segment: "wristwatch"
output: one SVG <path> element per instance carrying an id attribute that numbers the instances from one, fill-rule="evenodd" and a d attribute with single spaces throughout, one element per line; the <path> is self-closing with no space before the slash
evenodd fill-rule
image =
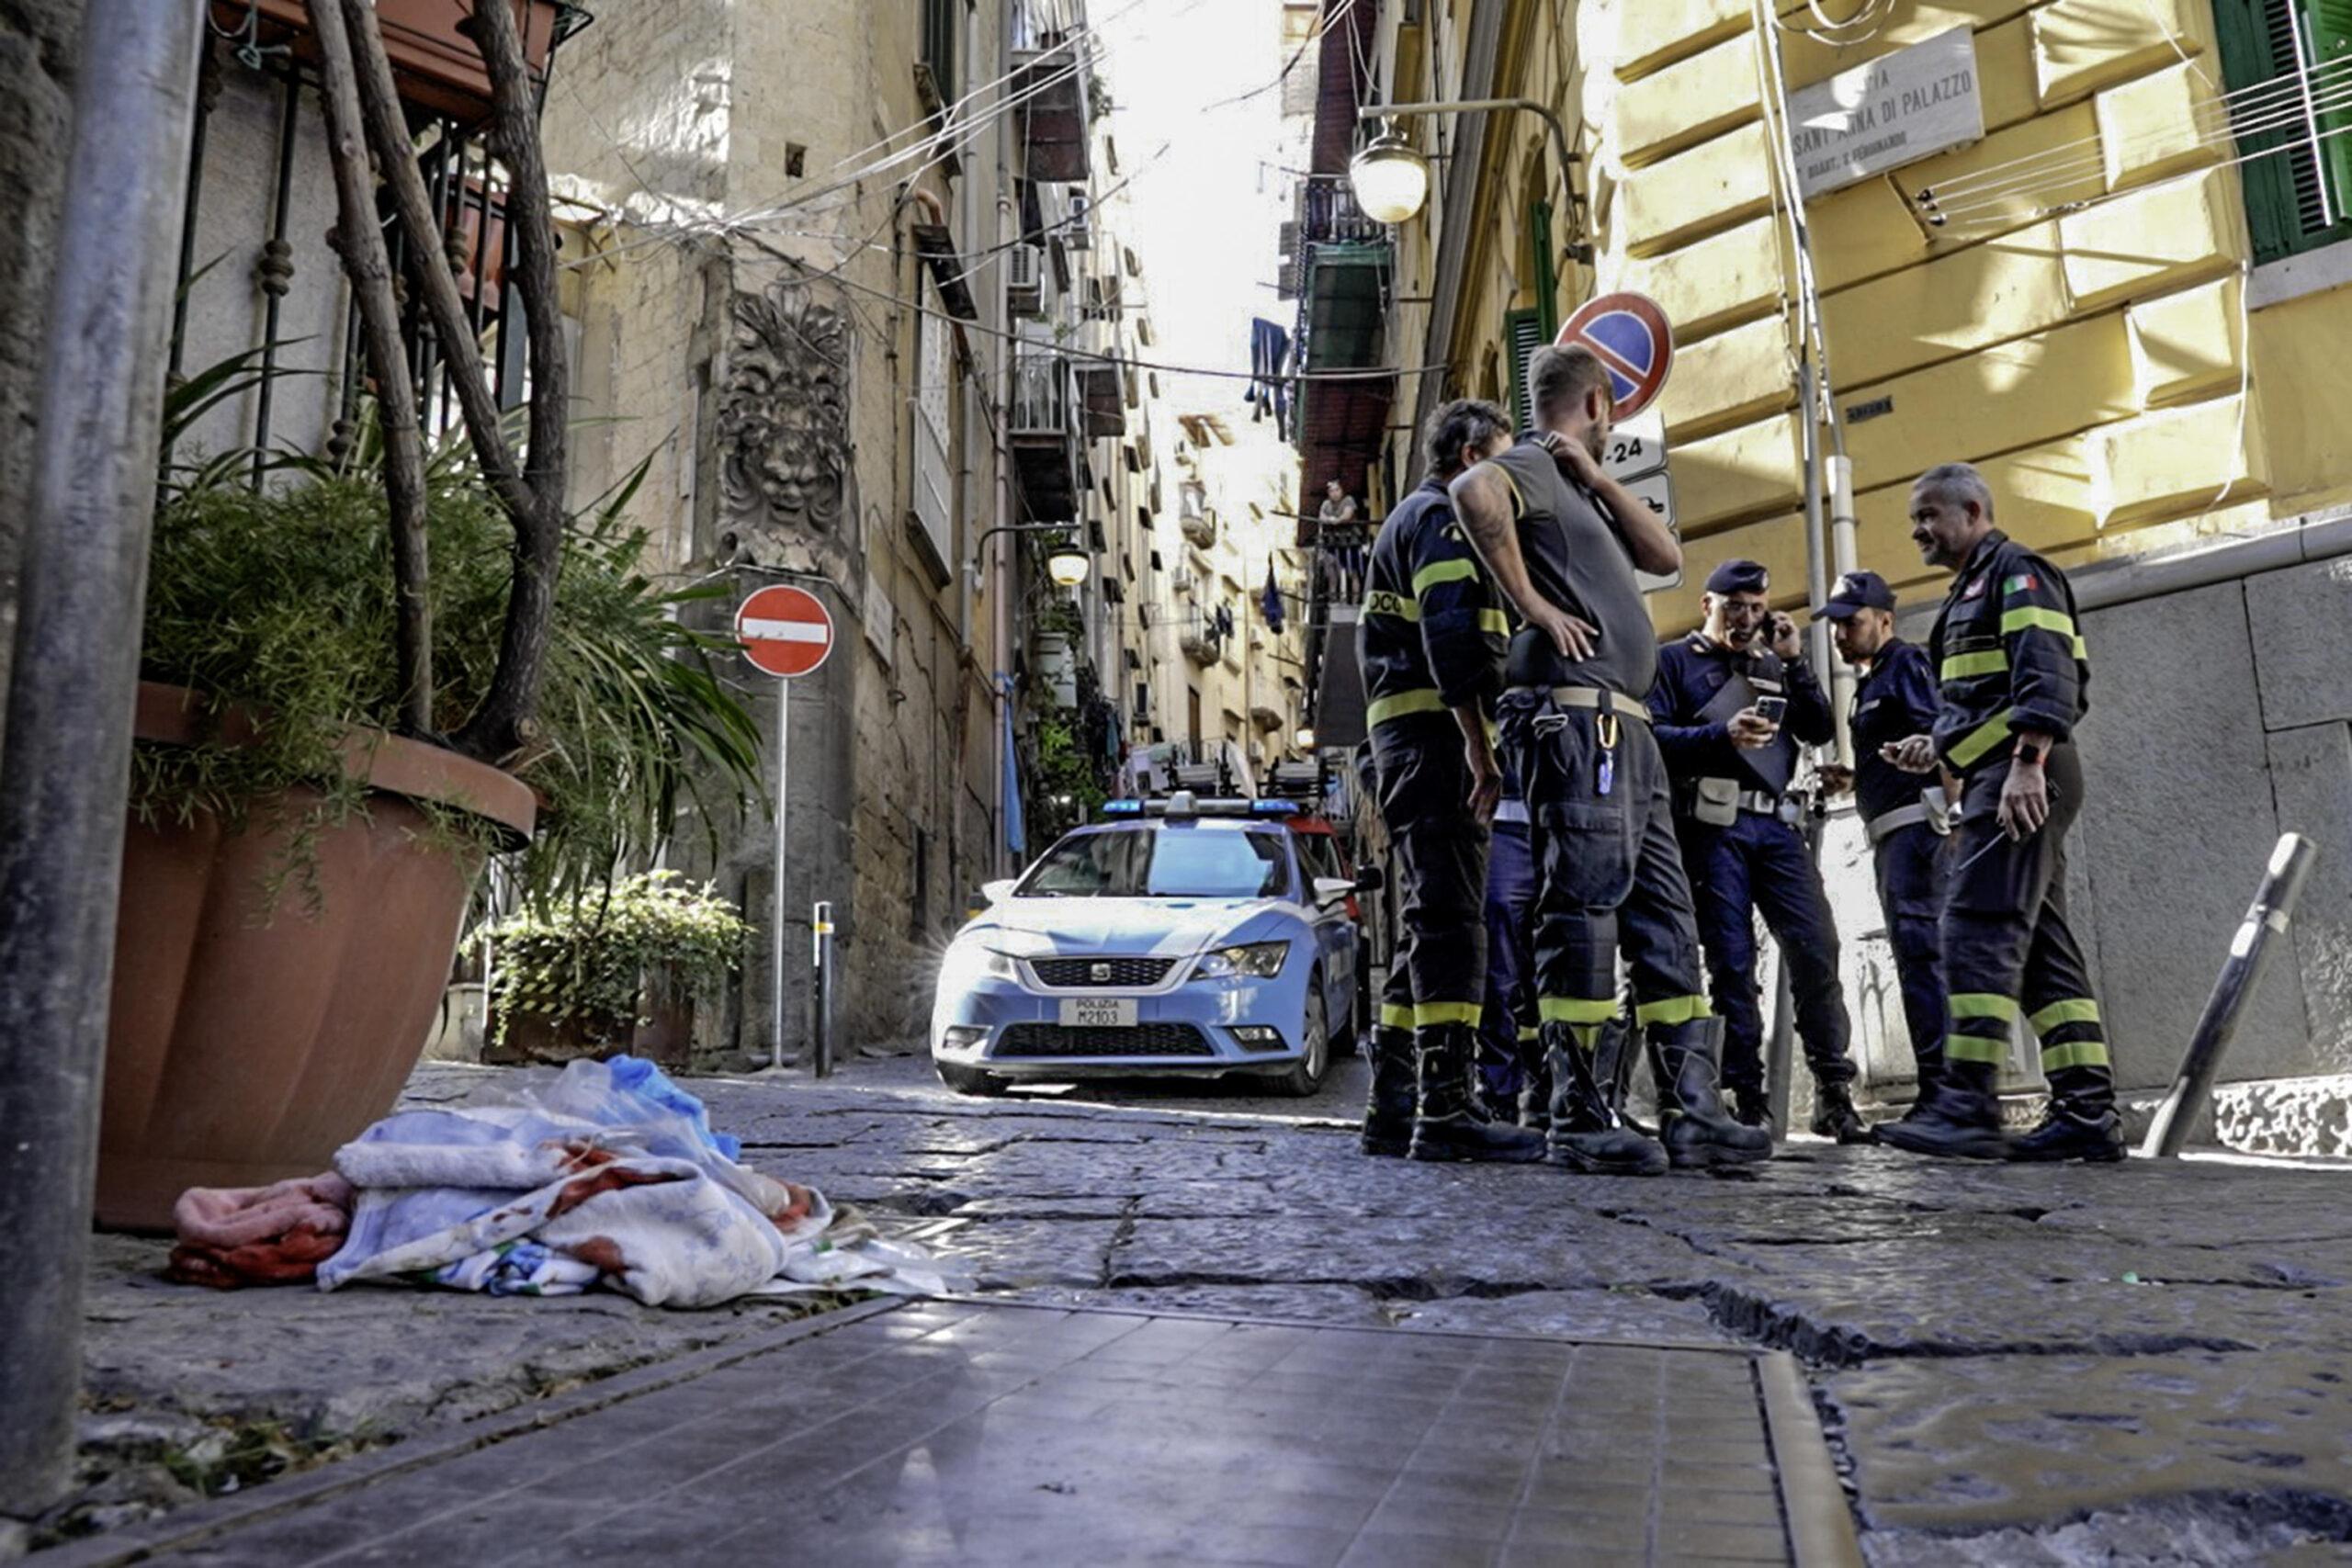
<path id="1" fill-rule="evenodd" d="M 2020 739 L 2017 743 L 2013 752 L 2013 758 L 2019 761 L 2030 760 L 2037 765 L 2045 764 L 2052 743 L 2046 738 L 2037 742 Z"/>

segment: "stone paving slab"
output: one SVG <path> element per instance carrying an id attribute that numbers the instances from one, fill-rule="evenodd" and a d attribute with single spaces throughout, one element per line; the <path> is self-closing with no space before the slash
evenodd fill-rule
<path id="1" fill-rule="evenodd" d="M 752 1136 L 752 1161 L 964 1252 L 992 1293 L 1048 1303 L 1291 1319 L 1334 1327 L 1658 1339 L 1790 1350 L 1802 1359 L 1871 1556 L 1883 1562 L 2167 1560 L 2149 1540 L 2208 1543 L 2193 1561 L 2301 1557 L 2352 1540 L 2351 1420 L 2326 1381 L 2352 1357 L 2352 1178 L 2338 1170 L 2141 1161 L 2107 1168 L 1949 1165 L 1799 1140 L 1759 1168 L 1650 1180 L 1576 1179 L 1550 1169 L 1432 1168 L 1362 1157 L 1334 1092 L 1307 1104 L 1195 1093 L 1185 1099 L 1091 1085 L 1083 1097 L 965 1100 L 944 1093 L 912 1063 L 857 1064 L 842 1080 L 696 1080 L 720 1127 Z M 663 1313 L 605 1295 L 557 1303 L 381 1290 L 209 1292 L 161 1284 L 153 1244 L 101 1240 L 90 1294 L 92 1376 L 102 1398 L 85 1423 L 85 1490 L 62 1517 L 69 1528 L 118 1526 L 198 1500 L 182 1480 L 187 1454 L 272 1425 L 329 1452 L 350 1441 L 403 1448 L 483 1427 L 579 1383 L 741 1346 L 776 1331 L 773 1307 Z M 411 1092 L 444 1101 L 503 1081 L 481 1069 L 423 1070 Z M 2278 1429 L 2196 1427 L 2206 1410 Z"/>
<path id="2" fill-rule="evenodd" d="M 1610 1562 L 1859 1562 L 1859 1554 L 1813 1418 L 1790 1376 L 1765 1377 L 1766 1358 L 1729 1349 L 1438 1333 L 1413 1335 L 1209 1318 L 940 1301 L 869 1314 L 502 1440 L 311 1494 L 275 1512 L 232 1505 L 61 1553 L 60 1568 L 141 1560 L 233 1564 L 439 1564 L 489 1555 L 514 1563 L 770 1557 L 786 1542 L 793 1561 L 845 1564 L 1126 1562 L 1310 1564 Z"/>

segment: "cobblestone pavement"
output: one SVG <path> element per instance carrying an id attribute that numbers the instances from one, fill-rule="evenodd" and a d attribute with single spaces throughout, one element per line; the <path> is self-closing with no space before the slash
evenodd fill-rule
<path id="1" fill-rule="evenodd" d="M 932 1084 L 920 1059 L 857 1059 L 824 1085 L 799 1076 L 696 1081 L 718 1125 L 745 1139 L 746 1157 L 957 1252 L 985 1292 L 1040 1303 L 1216 1313 L 1406 1331 L 1444 1329 L 1772 1347 L 1799 1356 L 1874 1562 L 2334 1560 L 2352 1536 L 2352 1172 L 2198 1160 L 2108 1168 L 1950 1166 L 1801 1140 L 1760 1168 L 1650 1180 L 1577 1179 L 1543 1168 L 1432 1168 L 1360 1156 L 1350 1128 L 1363 1089 L 1353 1065 L 1316 1101 L 1281 1101 L 1216 1088 L 1118 1085 L 995 1100 L 958 1100 Z M 159 1282 L 160 1245 L 101 1237 L 91 1298 L 89 1479 L 79 1517 L 116 1524 L 218 1488 L 256 1442 L 300 1457 L 431 1432 L 631 1367 L 774 1330 L 783 1307 L 663 1314 L 610 1296 L 521 1303 L 379 1291 L 203 1292 Z M 425 1067 L 411 1095 L 447 1100 L 485 1083 L 489 1069 Z"/>

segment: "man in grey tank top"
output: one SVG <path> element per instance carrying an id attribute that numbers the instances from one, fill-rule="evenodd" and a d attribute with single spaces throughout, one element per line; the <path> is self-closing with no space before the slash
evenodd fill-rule
<path id="1" fill-rule="evenodd" d="M 1452 483 L 1456 513 L 1497 582 L 1526 619 L 1511 648 L 1500 718 L 1501 741 L 1529 803 L 1543 884 L 1538 904 L 1535 973 L 1539 1032 L 1555 1085 L 1546 1159 L 1578 1171 L 1643 1175 L 1770 1157 L 1770 1134 L 1741 1125 L 1726 1113 L 1716 1079 L 1721 1025 L 1707 1003 L 1691 897 L 1671 824 L 1669 786 L 1644 701 L 1656 673 L 1656 639 L 1634 572 L 1679 570 L 1680 549 L 1668 528 L 1600 468 L 1612 403 L 1607 371 L 1588 349 L 1551 346 L 1535 354 L 1528 376 L 1538 431 L 1510 452 L 1474 467 Z M 1614 964 L 1621 946 L 1632 972 L 1635 1024 L 1645 1032 L 1660 1098 L 1663 1149 L 1622 1122 L 1608 1042 L 1623 1030 Z"/>

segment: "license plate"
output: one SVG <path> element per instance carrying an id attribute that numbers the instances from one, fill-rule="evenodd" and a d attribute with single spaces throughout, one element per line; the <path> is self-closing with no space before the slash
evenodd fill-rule
<path id="1" fill-rule="evenodd" d="M 1133 999 L 1103 998 L 1065 998 L 1059 1002 L 1059 1023 L 1065 1028 L 1134 1028 L 1137 1021 L 1137 1002 Z"/>

